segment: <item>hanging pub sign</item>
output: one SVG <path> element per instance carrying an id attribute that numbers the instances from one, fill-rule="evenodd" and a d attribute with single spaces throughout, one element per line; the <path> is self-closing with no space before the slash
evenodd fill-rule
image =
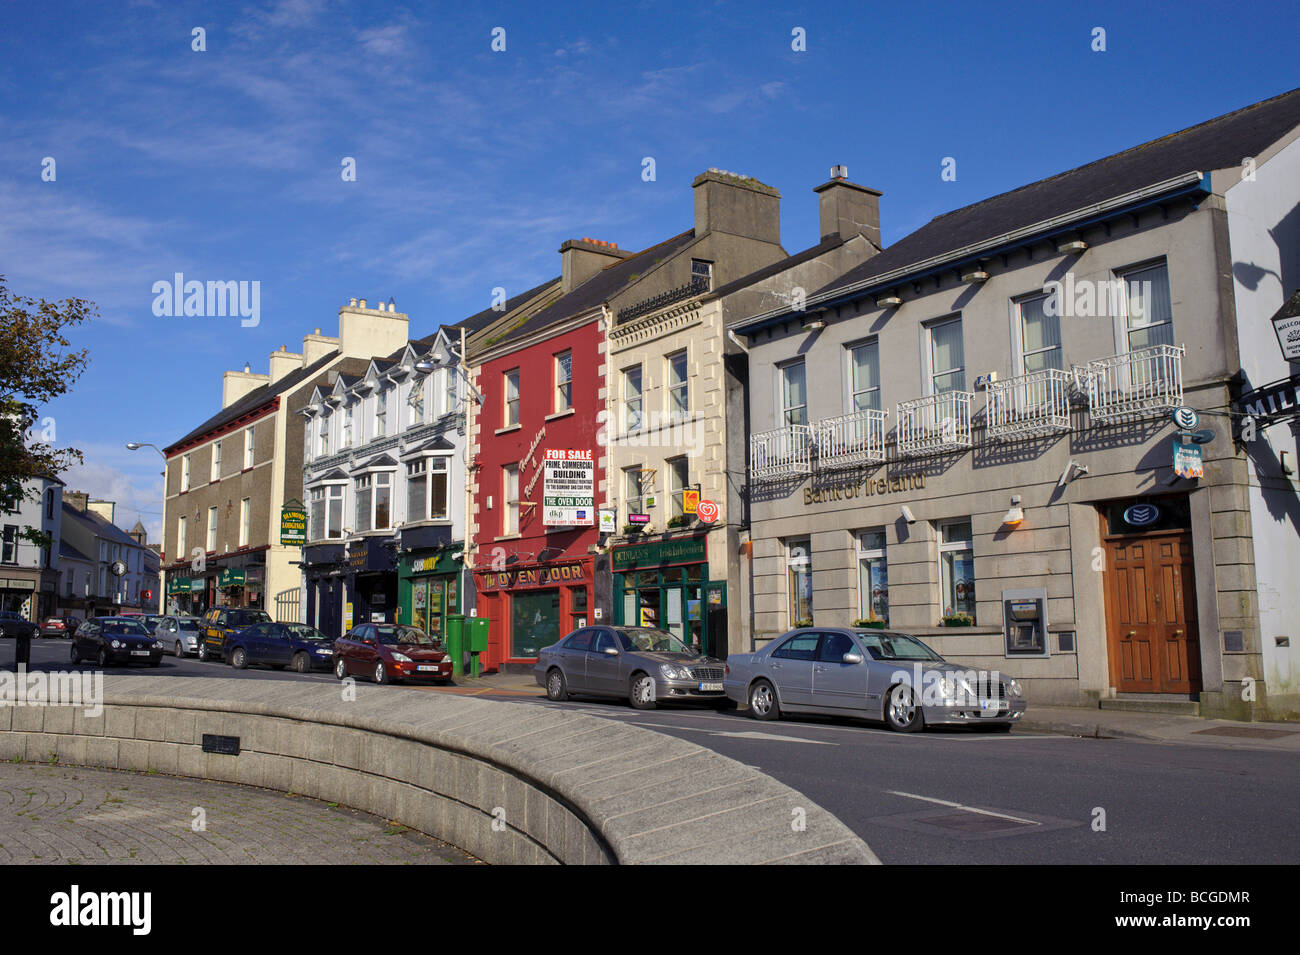
<path id="1" fill-rule="evenodd" d="M 1300 289 L 1297 289 L 1292 295 L 1271 318 L 1283 357 L 1287 362 L 1300 362 Z"/>
<path id="2" fill-rule="evenodd" d="M 308 517 L 306 508 L 301 501 L 295 499 L 282 506 L 281 520 L 280 542 L 282 546 L 304 546 L 307 538 L 307 521 Z"/>
<path id="3" fill-rule="evenodd" d="M 1186 478 L 1200 478 L 1204 476 L 1201 446 L 1193 442 L 1184 442 L 1177 438 L 1172 438 L 1173 466 L 1175 475 Z"/>
<path id="4" fill-rule="evenodd" d="M 547 526 L 591 526 L 595 525 L 594 486 L 594 463 L 591 450 L 547 449 L 544 463 L 543 524 Z"/>

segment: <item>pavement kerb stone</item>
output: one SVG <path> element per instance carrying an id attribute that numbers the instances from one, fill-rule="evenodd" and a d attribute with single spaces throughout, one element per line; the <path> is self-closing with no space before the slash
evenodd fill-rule
<path id="1" fill-rule="evenodd" d="M 837 819 L 793 789 L 749 767 L 673 737 L 584 714 L 528 707 L 452 694 L 424 694 L 358 686 L 356 700 L 345 701 L 336 686 L 212 678 L 178 682 L 157 676 L 113 675 L 104 680 L 104 717 L 52 720 L 65 735 L 43 739 L 40 726 L 0 732 L 0 751 L 38 748 L 55 739 L 90 764 L 238 781 L 327 798 L 382 815 L 458 846 L 488 862 L 640 863 L 679 858 L 730 864 L 782 862 L 880 864 L 868 846 Z M 698 798 L 682 798 L 682 817 L 666 828 L 692 834 L 690 846 L 662 840 L 627 822 L 639 813 L 654 817 L 665 805 L 664 793 L 646 782 L 655 765 L 697 761 L 706 752 L 712 757 L 692 780 Z M 817 833 L 793 830 L 785 837 L 771 806 L 803 806 Z M 241 755 L 202 754 L 200 744 L 202 733 L 240 736 Z M 643 770 L 627 772 L 630 753 L 654 754 Z"/>

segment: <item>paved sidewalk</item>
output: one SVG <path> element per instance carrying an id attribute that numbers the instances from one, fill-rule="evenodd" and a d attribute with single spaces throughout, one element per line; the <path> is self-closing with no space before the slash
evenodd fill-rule
<path id="1" fill-rule="evenodd" d="M 351 864 L 428 864 L 473 863 L 473 859 L 456 848 L 377 817 L 310 799 L 244 786 L 159 775 L 69 766 L 0 762 L 0 864 Z M 203 830 L 193 830 L 200 809 Z"/>
<path id="2" fill-rule="evenodd" d="M 1031 703 L 1026 717 L 1019 726 L 1019 731 L 1044 732 L 1104 738 L 1126 738 L 1162 742 L 1176 742 L 1224 747 L 1300 752 L 1300 723 L 1246 722 L 1164 714 L 1109 710 L 1087 707 L 1056 706 Z M 434 688 L 440 691 L 470 695 L 503 694 L 540 697 L 544 692 L 530 673 L 490 673 L 477 678 L 457 678 L 455 686 Z"/>

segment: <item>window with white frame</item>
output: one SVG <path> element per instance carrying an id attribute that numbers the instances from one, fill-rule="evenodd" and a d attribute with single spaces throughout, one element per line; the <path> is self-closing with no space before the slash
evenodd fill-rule
<path id="1" fill-rule="evenodd" d="M 413 426 L 423 423 L 425 419 L 426 402 L 425 397 L 427 376 L 412 380 L 407 402 L 409 411 L 409 424 Z"/>
<path id="2" fill-rule="evenodd" d="M 222 441 L 218 440 L 213 443 L 211 453 L 211 458 L 210 481 L 214 482 L 219 481 L 221 476 L 222 454 Z"/>
<path id="3" fill-rule="evenodd" d="M 881 398 L 878 342 L 873 340 L 868 342 L 849 347 L 850 411 L 855 412 L 867 410 L 881 410 Z"/>
<path id="4" fill-rule="evenodd" d="M 961 319 L 957 317 L 927 326 L 930 347 L 931 371 L 931 395 L 965 390 L 965 374 Z"/>
<path id="5" fill-rule="evenodd" d="M 322 415 L 318 420 L 317 429 L 317 439 L 318 457 L 327 456 L 330 452 L 330 421 L 329 416 Z"/>
<path id="6" fill-rule="evenodd" d="M 349 448 L 353 446 L 353 433 L 354 411 L 353 405 L 350 402 L 344 409 L 342 423 L 341 443 L 340 448 Z"/>
<path id="7" fill-rule="evenodd" d="M 502 537 L 518 533 L 519 527 L 519 487 L 518 483 L 519 471 L 517 463 L 503 466 L 502 471 Z"/>
<path id="8" fill-rule="evenodd" d="M 240 511 L 239 547 L 247 546 L 249 542 L 251 518 L 251 498 L 245 498 L 241 500 Z"/>
<path id="9" fill-rule="evenodd" d="M 1130 351 L 1161 345 L 1173 345 L 1172 306 L 1167 266 L 1162 262 L 1121 273 L 1126 295 L 1122 303 L 1122 316 L 1126 323 L 1126 349 Z"/>
<path id="10" fill-rule="evenodd" d="M 504 412 L 503 427 L 512 427 L 518 425 L 520 421 L 519 413 L 520 393 L 520 369 L 517 368 L 504 372 Z"/>
<path id="11" fill-rule="evenodd" d="M 449 500 L 448 485 L 448 456 L 419 458 L 406 464 L 407 524 L 425 520 L 447 520 Z"/>
<path id="12" fill-rule="evenodd" d="M 644 513 L 643 508 L 644 497 L 642 489 L 642 469 L 640 465 L 623 468 L 623 484 L 625 509 L 627 514 Z"/>
<path id="13" fill-rule="evenodd" d="M 372 493 L 371 489 L 372 479 L 370 475 L 364 475 L 355 479 L 354 486 L 354 501 L 355 505 L 354 522 L 354 533 L 360 533 L 371 529 L 371 517 Z"/>
<path id="14" fill-rule="evenodd" d="M 11 564 L 17 563 L 18 540 L 19 526 L 6 524 L 0 534 L 0 563 Z"/>
<path id="15" fill-rule="evenodd" d="M 712 289 L 713 263 L 705 260 L 696 259 L 692 259 L 692 271 L 691 275 L 692 283 L 699 282 L 703 282 L 706 289 Z"/>
<path id="16" fill-rule="evenodd" d="M 445 370 L 443 384 L 443 391 L 445 398 L 444 414 L 452 414 L 457 408 L 459 397 L 458 377 L 456 367 L 450 366 Z"/>
<path id="17" fill-rule="evenodd" d="M 670 500 L 670 518 L 684 517 L 683 492 L 690 486 L 689 465 L 689 459 L 686 455 L 665 461 L 668 474 L 668 488 Z"/>
<path id="18" fill-rule="evenodd" d="M 181 464 L 180 491 L 185 492 L 190 489 L 190 453 L 182 455 Z"/>
<path id="19" fill-rule="evenodd" d="M 217 551 L 218 508 L 214 506 L 208 508 L 207 538 L 206 545 L 206 549 L 209 553 Z"/>
<path id="20" fill-rule="evenodd" d="M 682 351 L 667 357 L 667 396 L 669 417 L 674 420 L 686 418 L 690 411 L 687 351 Z"/>
<path id="21" fill-rule="evenodd" d="M 857 553 L 859 572 L 859 597 L 860 619 L 871 621 L 880 621 L 887 627 L 889 618 L 888 577 L 885 531 L 882 527 L 863 531 L 856 535 Z"/>
<path id="22" fill-rule="evenodd" d="M 378 530 L 391 528 L 392 519 L 392 494 L 393 474 L 389 472 L 379 472 L 374 475 L 373 488 L 373 512 L 372 529 Z"/>
<path id="23" fill-rule="evenodd" d="M 311 489 L 309 493 L 309 539 L 314 540 L 330 539 L 342 537 L 342 523 L 344 496 L 344 486 L 340 484 L 331 484 Z"/>
<path id="24" fill-rule="evenodd" d="M 626 433 L 638 432 L 642 428 L 643 401 L 642 366 L 639 364 L 623 370 L 624 429 Z"/>
<path id="25" fill-rule="evenodd" d="M 785 545 L 785 557 L 787 566 L 789 622 L 791 627 L 813 625 L 813 584 L 810 539 L 805 537 L 786 540 Z"/>
<path id="26" fill-rule="evenodd" d="M 387 430 L 388 388 L 380 387 L 377 391 L 375 397 L 375 417 L 374 432 L 376 438 L 386 436 Z"/>
<path id="27" fill-rule="evenodd" d="M 807 425 L 807 395 L 805 379 L 805 367 L 803 359 L 784 364 L 779 367 L 779 381 L 782 421 L 785 426 Z"/>
<path id="28" fill-rule="evenodd" d="M 255 425 L 251 425 L 244 431 L 244 461 L 243 466 L 245 470 L 253 467 L 255 462 Z"/>
<path id="29" fill-rule="evenodd" d="M 309 490 L 309 519 L 308 540 L 320 540 L 325 538 L 326 514 L 326 492 L 324 486 Z"/>
<path id="30" fill-rule="evenodd" d="M 946 617 L 958 614 L 967 614 L 974 620 L 976 607 L 972 525 L 969 519 L 939 522 L 938 528 L 942 616 Z"/>
<path id="31" fill-rule="evenodd" d="M 1049 314 L 1060 310 L 1047 307 L 1050 298 L 1049 294 L 1038 294 L 1018 300 L 1015 304 L 1020 351 L 1020 367 L 1025 374 L 1051 369 L 1062 370 L 1061 344 L 1059 314 Z"/>
<path id="32" fill-rule="evenodd" d="M 178 518 L 177 527 L 177 557 L 182 560 L 188 558 L 187 545 L 187 516 L 183 515 Z"/>
<path id="33" fill-rule="evenodd" d="M 566 411 L 572 408 L 572 351 L 565 351 L 554 356 L 555 404 L 554 411 L 557 413 Z"/>

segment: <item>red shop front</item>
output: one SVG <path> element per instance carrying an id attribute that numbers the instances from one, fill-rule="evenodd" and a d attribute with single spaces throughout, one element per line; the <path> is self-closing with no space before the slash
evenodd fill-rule
<path id="1" fill-rule="evenodd" d="M 588 625 L 592 603 L 593 559 L 587 556 L 536 563 L 514 563 L 501 570 L 475 570 L 477 613 L 491 621 L 488 652 L 483 663 L 486 670 L 532 667 L 541 649 L 551 645 L 574 629 Z"/>

